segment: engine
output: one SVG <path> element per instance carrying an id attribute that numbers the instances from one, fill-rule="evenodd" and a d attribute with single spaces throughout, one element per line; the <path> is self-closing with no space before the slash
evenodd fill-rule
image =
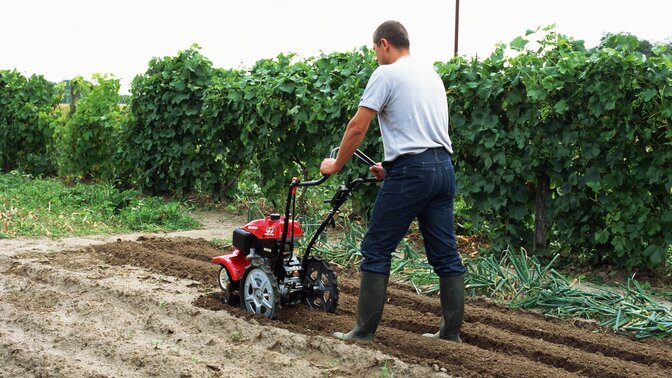
<path id="1" fill-rule="evenodd" d="M 292 303 L 299 300 L 294 294 L 302 289 L 301 280 L 302 264 L 295 254 L 291 254 L 295 242 L 304 235 L 299 223 L 293 220 L 289 221 L 286 240 L 282 255 L 280 253 L 282 245 L 282 235 L 285 224 L 285 218 L 278 214 L 272 214 L 262 219 L 252 221 L 241 228 L 235 229 L 233 235 L 233 246 L 252 262 L 269 266 L 273 271 L 278 280 L 278 286 L 284 303 Z"/>
<path id="2" fill-rule="evenodd" d="M 233 246 L 245 255 L 251 255 L 259 254 L 264 255 L 277 253 L 281 247 L 282 239 L 282 234 L 285 224 L 284 218 L 277 214 L 272 214 L 262 219 L 255 220 L 250 222 L 241 228 L 235 229 L 233 235 Z M 288 234 L 286 244 L 284 250 L 286 255 L 290 251 L 291 247 L 296 240 L 303 236 L 303 232 L 298 222 L 291 220 L 288 226 Z"/>

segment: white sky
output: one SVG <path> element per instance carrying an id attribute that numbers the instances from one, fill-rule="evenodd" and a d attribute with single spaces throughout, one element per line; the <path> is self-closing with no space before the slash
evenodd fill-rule
<path id="1" fill-rule="evenodd" d="M 321 52 L 348 51 L 363 45 L 370 46 L 372 32 L 382 22 L 389 19 L 401 21 L 409 31 L 412 55 L 428 61 L 447 60 L 453 55 L 455 0 L 226 0 L 119 0 L 113 1 L 83 0 L 40 1 L 36 0 L 9 0 L 0 5 L 0 69 L 16 69 L 27 75 L 38 73 L 55 82 L 81 75 L 89 80 L 93 72 L 110 73 L 121 79 L 122 93 L 126 93 L 134 76 L 145 72 L 150 59 L 155 56 L 171 56 L 197 42 L 202 48 L 201 52 L 212 61 L 214 66 L 227 68 L 250 67 L 259 59 L 276 57 L 279 53 L 296 52 L 301 57 L 316 56 Z M 460 0 L 459 54 L 484 57 L 493 51 L 495 43 L 510 41 L 527 30 L 555 23 L 558 31 L 585 41 L 588 47 L 595 46 L 604 32 L 628 32 L 652 41 L 665 41 L 671 38 L 672 0 Z"/>

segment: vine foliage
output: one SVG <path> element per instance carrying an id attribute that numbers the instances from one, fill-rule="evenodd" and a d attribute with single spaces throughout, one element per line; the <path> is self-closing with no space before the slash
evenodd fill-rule
<path id="1" fill-rule="evenodd" d="M 672 242 L 672 57 L 663 44 L 641 51 L 641 41 L 630 35 L 610 35 L 598 48 L 588 49 L 582 43 L 549 28 L 529 32 L 507 44 L 499 44 L 492 55 L 482 60 L 460 57 L 434 64 L 447 89 L 459 192 L 467 204 L 472 227 L 488 233 L 497 252 L 510 247 L 531 247 L 538 256 L 559 252 L 567 258 L 593 264 L 609 264 L 630 268 L 654 268 L 667 260 Z M 282 198 L 291 177 L 318 178 L 320 162 L 339 142 L 349 118 L 354 114 L 367 81 L 377 64 L 368 48 L 298 60 L 292 53 L 258 61 L 251 69 L 216 69 L 195 45 L 172 56 L 151 59 L 147 71 L 133 79 L 128 117 L 114 104 L 119 83 L 104 76 L 94 78 L 95 84 L 81 93 L 80 107 L 69 120 L 63 135 L 77 136 L 69 146 L 61 149 L 77 172 L 107 179 L 119 179 L 113 163 L 119 160 L 132 169 L 123 173 L 148 193 L 206 193 L 217 199 L 233 198 L 241 186 L 255 185 L 269 199 Z M 53 85 L 37 75 L 28 79 L 13 71 L 0 71 L 0 167 L 6 171 L 17 168 L 48 172 L 53 118 L 52 110 L 60 95 Z M 375 159 L 382 158 L 382 144 L 375 124 L 360 148 Z M 363 213 L 376 195 L 374 185 L 355 199 Z M 105 145 L 110 139 L 118 140 L 115 156 Z M 367 169 L 354 165 L 345 170 Z"/>
<path id="2" fill-rule="evenodd" d="M 24 76 L 16 70 L 0 70 L 0 169 L 6 172 L 16 169 L 20 169 L 37 174 L 53 174 L 55 170 L 55 165 L 49 158 L 52 147 L 51 141 L 53 133 L 52 114 L 59 101 L 60 95 L 58 87 L 40 75 Z"/>
<path id="3" fill-rule="evenodd" d="M 491 228 L 495 247 L 536 245 L 538 254 L 558 251 L 586 262 L 611 264 L 627 267 L 654 267 L 664 262 L 672 239 L 672 80 L 670 76 L 672 61 L 664 46 L 653 49 L 653 55 L 648 57 L 637 51 L 640 42 L 633 36 L 612 35 L 600 49 L 585 49 L 582 43 L 546 29 L 536 42 L 528 39 L 541 33 L 532 33 L 516 39 L 508 46 L 500 45 L 490 57 L 482 61 L 459 58 L 436 65 L 448 89 L 452 121 L 452 134 L 455 138 L 460 189 L 478 225 Z M 547 229 L 543 240 L 535 239 L 535 216 L 541 216 Z M 510 57 L 504 55 L 507 47 L 517 52 Z M 539 202 L 539 191 L 546 192 Z"/>

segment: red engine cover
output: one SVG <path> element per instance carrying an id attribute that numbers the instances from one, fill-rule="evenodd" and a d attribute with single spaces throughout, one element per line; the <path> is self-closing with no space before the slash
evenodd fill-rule
<path id="1" fill-rule="evenodd" d="M 254 220 L 241 228 L 253 234 L 261 240 L 278 239 L 282 238 L 282 231 L 285 223 L 284 218 L 276 215 L 277 219 L 271 219 L 273 216 L 268 216 L 263 219 Z M 212 262 L 226 267 L 232 282 L 240 281 L 244 273 L 245 269 L 250 263 L 246 256 L 236 249 L 232 253 L 225 255 L 213 257 Z M 293 227 L 294 240 L 304 235 L 299 222 L 291 221 L 289 227 Z M 292 235 L 291 228 L 288 231 L 287 239 L 289 242 Z"/>
<path id="2" fill-rule="evenodd" d="M 264 239 L 280 239 L 282 236 L 282 232 L 285 224 L 284 217 L 279 217 L 279 219 L 271 219 L 271 216 L 266 216 L 265 218 L 252 221 L 242 227 L 242 228 L 251 233 L 261 240 Z M 293 236 L 296 238 L 303 236 L 303 232 L 299 223 L 299 222 L 291 220 L 289 225 L 287 238 L 289 239 L 292 235 L 292 226 L 293 228 Z"/>

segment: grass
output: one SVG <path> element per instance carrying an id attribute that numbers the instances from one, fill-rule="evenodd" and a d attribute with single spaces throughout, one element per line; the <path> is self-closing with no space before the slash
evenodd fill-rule
<path id="1" fill-rule="evenodd" d="M 0 175 L 0 238 L 8 238 L 22 236 L 38 237 L 42 236 L 53 237 L 107 234 L 134 231 L 145 231 L 149 232 L 183 230 L 197 227 L 198 223 L 188 215 L 188 209 L 181 203 L 154 197 L 143 197 L 137 190 L 119 190 L 108 184 L 76 184 L 68 187 L 56 179 L 38 179 L 15 172 Z"/>

